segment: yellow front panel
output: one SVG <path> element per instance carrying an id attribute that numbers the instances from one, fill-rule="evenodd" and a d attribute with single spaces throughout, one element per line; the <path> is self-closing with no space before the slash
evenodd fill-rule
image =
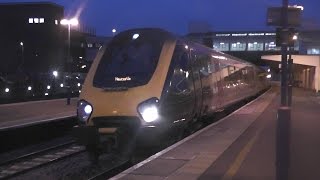
<path id="1" fill-rule="evenodd" d="M 93 117 L 108 116 L 138 116 L 137 109 L 137 105 L 147 99 L 154 97 L 160 98 L 169 67 L 176 42 L 167 40 L 164 44 L 160 56 L 157 67 L 151 79 L 148 84 L 141 86 L 130 88 L 125 91 L 104 91 L 103 89 L 92 87 L 93 79 L 98 65 L 105 49 L 101 50 L 94 61 L 85 81 L 80 98 L 85 100 L 92 104 L 93 108 L 93 112 L 91 116 L 90 121 Z"/>

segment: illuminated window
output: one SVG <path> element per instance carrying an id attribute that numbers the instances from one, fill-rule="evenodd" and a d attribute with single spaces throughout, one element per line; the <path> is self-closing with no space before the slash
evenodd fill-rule
<path id="1" fill-rule="evenodd" d="M 40 18 L 39 21 L 40 23 L 44 23 L 44 18 Z"/>
<path id="2" fill-rule="evenodd" d="M 248 42 L 248 51 L 263 51 L 263 43 L 254 42 L 250 42 L 249 44 Z"/>
<path id="3" fill-rule="evenodd" d="M 320 54 L 320 48 L 308 48 L 307 50 L 307 54 Z"/>
<path id="4" fill-rule="evenodd" d="M 231 45 L 231 49 L 229 50 L 234 51 L 245 51 L 246 49 L 246 43 L 240 42 L 235 42 L 237 43 L 232 43 Z"/>
<path id="5" fill-rule="evenodd" d="M 32 24 L 33 22 L 33 18 L 29 18 L 29 24 Z"/>
<path id="6" fill-rule="evenodd" d="M 91 43 L 89 43 L 87 44 L 88 48 L 92 48 L 93 46 L 93 44 Z"/>
<path id="7" fill-rule="evenodd" d="M 39 18 L 35 18 L 33 19 L 34 23 L 39 23 Z"/>
<path id="8" fill-rule="evenodd" d="M 213 43 L 213 49 L 219 51 L 229 51 L 229 43 L 221 42 L 215 42 L 217 43 Z"/>
<path id="9" fill-rule="evenodd" d="M 281 47 L 276 47 L 276 46 L 275 42 L 268 42 L 266 43 L 265 44 L 265 51 L 277 51 L 281 49 Z"/>

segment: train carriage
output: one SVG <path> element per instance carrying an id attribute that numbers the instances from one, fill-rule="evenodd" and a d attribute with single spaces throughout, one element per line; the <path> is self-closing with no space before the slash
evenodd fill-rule
<path id="1" fill-rule="evenodd" d="M 159 29 L 144 28 L 146 29 L 133 29 L 122 32 L 115 36 L 111 42 L 100 50 L 90 70 L 84 83 L 77 111 L 80 126 L 74 127 L 74 135 L 80 143 L 86 145 L 88 149 L 96 158 L 101 149 L 116 149 L 116 151 L 131 151 L 129 146 L 142 139 L 150 139 L 159 141 L 162 134 L 166 133 L 173 127 L 186 128 L 194 122 L 200 120 L 202 116 L 218 111 L 234 103 L 254 95 L 267 87 L 268 83 L 261 69 L 249 63 L 239 59 L 203 46 L 177 37 L 166 31 Z"/>

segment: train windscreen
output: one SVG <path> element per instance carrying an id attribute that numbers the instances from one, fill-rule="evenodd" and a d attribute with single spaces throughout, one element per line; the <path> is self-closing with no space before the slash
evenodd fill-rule
<path id="1" fill-rule="evenodd" d="M 165 34 L 160 31 L 158 35 L 151 31 L 145 30 L 135 30 L 131 31 L 128 31 L 121 33 L 113 38 L 113 39 L 107 47 L 98 66 L 93 82 L 93 86 L 106 89 L 123 88 L 129 88 L 147 84 L 151 78 L 157 66 L 160 55 L 165 39 Z"/>

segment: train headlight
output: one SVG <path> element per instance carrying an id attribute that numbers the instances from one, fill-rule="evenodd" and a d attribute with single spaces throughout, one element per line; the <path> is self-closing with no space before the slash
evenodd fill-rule
<path id="1" fill-rule="evenodd" d="M 93 109 L 92 105 L 87 102 L 83 100 L 80 100 L 78 103 L 77 114 L 78 118 L 81 123 L 86 123 L 93 111 Z"/>
<path id="2" fill-rule="evenodd" d="M 144 121 L 148 123 L 153 122 L 159 119 L 158 105 L 159 101 L 157 98 L 152 98 L 150 99 L 145 101 L 141 103 L 138 107 L 138 112 Z"/>

